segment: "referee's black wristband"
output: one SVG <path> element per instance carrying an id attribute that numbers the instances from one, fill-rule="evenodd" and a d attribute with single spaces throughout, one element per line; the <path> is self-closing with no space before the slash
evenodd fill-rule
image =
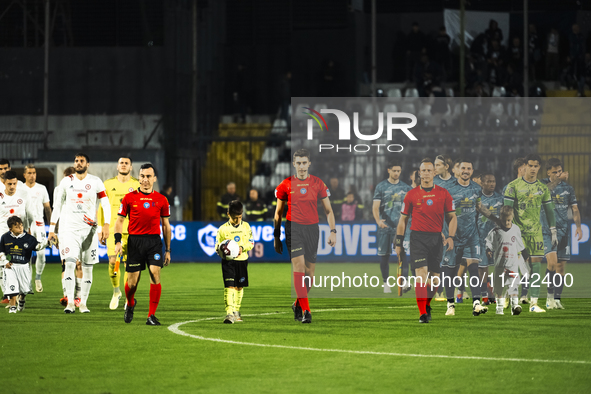
<path id="1" fill-rule="evenodd" d="M 122 241 L 122 234 L 120 233 L 116 233 L 114 234 L 115 244 L 123 242 Z"/>
<path id="2" fill-rule="evenodd" d="M 404 237 L 403 235 L 396 235 L 395 240 L 395 246 L 398 247 L 402 247 L 403 243 Z"/>
<path id="3" fill-rule="evenodd" d="M 455 235 L 453 236 L 448 235 L 447 239 L 448 238 L 452 238 L 450 239 L 455 240 Z"/>
<path id="4" fill-rule="evenodd" d="M 274 237 L 276 238 L 280 238 L 281 234 L 281 230 L 279 229 L 275 229 L 274 232 Z"/>

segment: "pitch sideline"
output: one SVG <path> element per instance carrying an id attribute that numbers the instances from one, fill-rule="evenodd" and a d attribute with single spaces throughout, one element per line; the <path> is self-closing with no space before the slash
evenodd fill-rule
<path id="1" fill-rule="evenodd" d="M 200 340 L 222 343 L 239 345 L 263 347 L 322 352 L 327 352 L 344 353 L 366 355 L 392 356 L 405 357 L 432 358 L 473 360 L 494 361 L 529 362 L 548 363 L 580 364 L 589 365 L 591 361 L 575 360 L 528 359 L 468 356 L 433 355 L 382 352 L 362 351 L 339 349 L 328 349 L 280 345 L 245 342 L 226 340 L 218 338 L 209 338 L 184 332 L 179 327 L 185 324 L 194 323 L 202 321 L 215 320 L 221 317 L 213 317 L 181 322 L 170 325 L 168 328 L 172 333 Z M 243 315 L 246 317 L 253 316 L 263 316 L 283 314 L 287 314 L 289 312 L 273 312 L 267 313 Z M 315 310 L 315 312 L 340 311 L 351 310 L 351 307 L 346 309 L 325 309 Z"/>

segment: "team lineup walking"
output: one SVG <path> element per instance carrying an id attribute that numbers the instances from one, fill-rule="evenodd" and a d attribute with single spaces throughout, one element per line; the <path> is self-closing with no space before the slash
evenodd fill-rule
<path id="1" fill-rule="evenodd" d="M 492 172 L 476 173 L 472 160 L 463 157 L 455 161 L 444 155 L 423 159 L 418 168 L 406 169 L 396 160 L 389 161 L 383 170 L 388 177 L 374 187 L 371 213 L 376 225 L 376 245 L 384 293 L 391 293 L 391 286 L 398 284 L 398 296 L 414 288 L 421 323 L 432 322 L 434 314 L 450 317 L 456 315 L 456 304 L 471 296 L 473 317 L 487 313 L 490 305 L 496 304 L 496 315 L 511 307 L 511 315 L 519 315 L 526 304 L 529 312 L 542 314 L 548 309 L 565 309 L 562 297 L 570 253 L 570 211 L 574 222 L 575 239 L 582 240 L 581 218 L 573 187 L 567 183 L 568 175 L 559 159 L 553 158 L 545 162 L 536 154 L 513 161 L 516 178 L 497 193 L 497 179 Z M 63 269 L 62 280 L 64 313 L 90 313 L 89 304 L 96 305 L 98 300 L 89 301 L 93 280 L 93 267 L 99 262 L 98 243 L 106 245 L 112 297 L 108 305 L 111 310 L 118 309 L 121 297 L 125 296 L 124 322 L 131 323 L 138 305 L 135 297 L 142 271 L 148 269 L 150 284 L 147 325 L 161 325 L 155 315 L 162 292 L 160 273 L 172 260 L 169 199 L 153 189 L 157 179 L 156 168 L 150 164 L 141 165 L 138 179 L 131 176 L 132 159 L 123 155 L 116 163 L 117 176 L 104 180 L 89 173 L 90 159 L 85 153 L 78 153 L 70 170 L 53 190 L 53 210 L 46 187 L 36 182 L 36 166 L 27 164 L 23 173 L 26 183 L 19 182 L 7 159 L 0 160 L 1 191 L 0 196 L 0 254 L 3 300 L 11 314 L 23 311 L 27 294 L 43 292 L 42 276 L 45 265 L 44 246 L 57 246 Z M 311 153 L 304 148 L 293 152 L 292 163 L 295 174 L 284 179 L 275 189 L 274 250 L 281 255 L 285 239 L 292 270 L 292 284 L 296 299 L 292 305 L 295 322 L 312 323 L 312 314 L 308 295 L 316 285 L 315 274 L 321 238 L 319 230 L 320 215 L 325 217 L 330 231 L 324 238 L 329 248 L 336 248 L 337 241 L 337 220 L 330 201 L 331 189 L 319 178 L 309 173 L 313 162 Z M 249 286 L 248 259 L 255 245 L 251 227 L 243 218 L 245 208 L 230 181 L 223 216 L 229 220 L 218 229 L 214 247 L 221 259 L 225 312 L 224 323 L 244 322 L 240 311 L 245 287 Z M 545 304 L 541 303 L 539 287 L 529 285 L 528 278 L 550 277 Z M 390 281 L 390 256 L 396 254 L 398 267 L 394 283 Z M 446 309 L 433 311 L 433 299 L 447 301 Z M 33 251 L 37 254 L 34 278 L 31 270 Z M 401 179 L 405 171 L 410 173 L 410 186 Z M 548 262 L 545 274 L 540 271 L 543 257 Z M 545 168 L 547 178 L 538 179 L 540 168 Z M 45 234 L 45 219 L 49 220 L 49 232 Z"/>

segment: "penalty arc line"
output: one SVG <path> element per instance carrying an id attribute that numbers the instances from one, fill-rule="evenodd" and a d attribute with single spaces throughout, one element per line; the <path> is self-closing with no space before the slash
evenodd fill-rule
<path id="1" fill-rule="evenodd" d="M 220 339 L 221 338 L 211 338 L 190 334 L 183 331 L 179 328 L 181 325 L 198 322 L 218 319 L 219 317 L 206 318 L 176 323 L 169 326 L 168 329 L 172 332 L 179 335 L 201 340 L 229 344 L 249 346 L 312 351 L 321 352 L 344 353 L 366 355 L 391 356 L 404 357 L 427 358 L 453 359 L 470 360 L 495 361 L 525 362 L 546 363 L 580 364 L 587 365 L 591 364 L 591 361 L 577 360 L 530 359 L 470 356 L 436 355 L 385 352 L 363 351 L 340 349 L 329 349 L 305 347 L 244 342 Z M 245 317 L 250 316 L 265 316 L 289 313 L 287 312 L 273 312 L 269 313 L 242 315 Z M 349 309 L 326 309 L 322 310 L 317 310 L 314 312 L 336 311 L 351 310 Z"/>

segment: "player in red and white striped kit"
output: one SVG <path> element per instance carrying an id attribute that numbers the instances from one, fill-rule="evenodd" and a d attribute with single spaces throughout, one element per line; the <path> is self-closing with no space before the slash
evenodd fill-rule
<path id="1" fill-rule="evenodd" d="M 81 300 L 79 307 L 81 314 L 90 312 L 86 305 L 92 282 L 93 265 L 99 262 L 98 247 L 98 242 L 105 243 L 109 235 L 110 205 L 103 182 L 98 177 L 88 174 L 89 162 L 88 156 L 79 152 L 75 157 L 74 166 L 76 173 L 64 178 L 56 188 L 54 192 L 54 204 L 49 231 L 48 241 L 56 240 L 55 225 L 59 218 L 60 224 L 60 237 L 59 246 L 61 259 L 65 264 L 65 291 L 69 301 L 63 312 L 68 313 L 75 313 L 74 295 L 75 289 L 75 269 L 77 260 L 81 260 L 83 275 L 80 296 Z M 105 222 L 99 235 L 97 233 L 96 216 L 99 200 L 105 214 Z"/>

